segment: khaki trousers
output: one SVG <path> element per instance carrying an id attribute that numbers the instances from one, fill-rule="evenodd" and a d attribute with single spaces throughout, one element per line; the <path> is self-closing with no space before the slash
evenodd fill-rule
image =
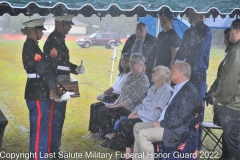
<path id="1" fill-rule="evenodd" d="M 135 140 L 134 145 L 134 151 L 133 149 L 134 155 L 133 160 L 154 160 L 154 151 L 153 142 L 162 141 L 164 128 L 160 127 L 153 128 L 153 122 L 139 122 L 134 125 L 134 136 Z"/>

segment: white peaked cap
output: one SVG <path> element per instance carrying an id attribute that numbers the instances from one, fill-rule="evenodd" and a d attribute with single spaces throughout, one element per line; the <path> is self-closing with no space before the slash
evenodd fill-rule
<path id="1" fill-rule="evenodd" d="M 55 21 L 59 21 L 67 23 L 74 24 L 72 21 L 72 18 L 75 16 L 73 15 L 65 15 L 61 16 L 55 16 Z"/>
<path id="2" fill-rule="evenodd" d="M 22 25 L 26 26 L 24 27 L 27 28 L 39 28 L 43 30 L 46 30 L 43 25 L 43 24 L 45 20 L 45 18 L 40 18 L 38 19 L 29 20 L 29 21 L 23 23 Z"/>

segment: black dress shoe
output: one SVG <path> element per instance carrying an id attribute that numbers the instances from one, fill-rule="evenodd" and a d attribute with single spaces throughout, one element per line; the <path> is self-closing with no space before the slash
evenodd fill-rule
<path id="1" fill-rule="evenodd" d="M 104 141 L 106 142 L 101 143 L 99 146 L 102 148 L 108 148 L 109 146 L 109 138 L 108 138 Z"/>

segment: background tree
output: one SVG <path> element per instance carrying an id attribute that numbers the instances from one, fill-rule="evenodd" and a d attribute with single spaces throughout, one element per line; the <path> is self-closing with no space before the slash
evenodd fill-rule
<path id="1" fill-rule="evenodd" d="M 11 21 L 8 19 L 11 19 L 11 16 L 8 14 L 4 14 L 4 15 L 0 17 L 0 25 L 1 31 L 0 32 L 3 33 L 10 33 L 11 31 Z"/>
<path id="2" fill-rule="evenodd" d="M 78 15 L 76 19 L 80 21 L 89 25 L 87 28 L 87 34 L 91 34 L 97 31 L 101 31 L 116 32 L 122 36 L 120 37 L 125 37 L 134 33 L 135 33 L 135 29 L 137 21 L 137 16 L 129 17 L 122 15 L 118 17 L 112 17 L 109 15 L 106 16 L 101 18 L 95 15 L 94 15 L 91 17 L 85 17 L 81 15 Z"/>
<path id="3" fill-rule="evenodd" d="M 34 16 L 28 17 L 22 14 L 17 15 L 19 16 L 12 16 L 11 19 L 11 25 L 12 33 L 17 33 L 15 34 L 20 33 L 21 33 L 20 29 L 22 28 L 22 23 L 27 21 L 31 19 L 36 19 L 41 17 L 37 14 L 32 15 Z"/>

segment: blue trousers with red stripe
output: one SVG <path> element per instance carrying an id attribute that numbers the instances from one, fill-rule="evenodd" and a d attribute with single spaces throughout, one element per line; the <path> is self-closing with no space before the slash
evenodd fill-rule
<path id="1" fill-rule="evenodd" d="M 62 131 L 64 123 L 66 110 L 67 101 L 62 101 L 64 102 L 54 102 L 54 107 L 52 104 L 50 113 L 50 118 L 52 122 L 51 136 L 49 140 L 49 144 L 51 147 L 49 151 L 51 153 L 56 153 L 56 154 L 60 151 L 61 141 Z"/>
<path id="2" fill-rule="evenodd" d="M 50 112 L 51 100 L 26 100 L 27 105 L 29 110 L 30 126 L 30 151 L 32 156 L 31 156 L 30 160 L 45 160 L 44 156 L 48 153 L 48 144 L 49 124 L 49 118 Z"/>

